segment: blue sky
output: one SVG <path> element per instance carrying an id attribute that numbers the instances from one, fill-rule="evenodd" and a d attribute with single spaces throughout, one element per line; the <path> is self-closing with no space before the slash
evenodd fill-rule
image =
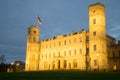
<path id="1" fill-rule="evenodd" d="M 42 19 L 42 25 L 39 25 L 40 29 L 40 39 L 50 38 L 57 35 L 62 34 L 68 34 L 72 32 L 80 31 L 83 29 L 89 30 L 88 29 L 88 7 L 89 5 L 94 3 L 99 2 L 103 3 L 106 7 L 106 20 L 107 34 L 108 34 L 116 38 L 117 40 L 120 39 L 120 1 L 118 0 L 0 0 L 0 55 L 3 54 L 7 55 L 6 56 L 7 62 L 13 62 L 16 60 L 20 60 L 24 61 L 25 59 L 26 46 L 27 32 L 27 28 L 32 25 L 38 25 L 37 21 L 36 20 L 38 16 Z"/>

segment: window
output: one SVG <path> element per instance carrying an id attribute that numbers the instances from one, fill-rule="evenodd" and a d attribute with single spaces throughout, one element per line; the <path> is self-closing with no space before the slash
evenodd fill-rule
<path id="1" fill-rule="evenodd" d="M 80 49 L 80 54 L 82 54 L 82 49 Z"/>
<path id="2" fill-rule="evenodd" d="M 51 42 L 49 46 L 51 49 Z"/>
<path id="3" fill-rule="evenodd" d="M 67 61 L 65 59 L 64 61 L 64 69 L 66 69 L 67 65 Z"/>
<path id="4" fill-rule="evenodd" d="M 46 59 L 47 58 L 47 54 L 45 54 Z"/>
<path id="5" fill-rule="evenodd" d="M 55 46 L 55 41 L 54 43 L 54 48 Z"/>
<path id="6" fill-rule="evenodd" d="M 73 62 L 73 65 L 75 69 L 77 66 L 77 61 L 76 58 Z"/>
<path id="7" fill-rule="evenodd" d="M 66 45 L 66 39 L 64 42 L 64 45 Z"/>
<path id="8" fill-rule="evenodd" d="M 60 52 L 58 52 L 58 57 L 60 57 Z"/>
<path id="9" fill-rule="evenodd" d="M 86 36 L 86 41 L 89 41 L 89 36 Z"/>
<path id="10" fill-rule="evenodd" d="M 44 68 L 47 68 L 47 62 L 44 62 Z"/>
<path id="11" fill-rule="evenodd" d="M 49 59 L 51 57 L 51 53 L 49 53 Z"/>
<path id="12" fill-rule="evenodd" d="M 60 60 L 58 60 L 58 69 L 60 69 Z"/>
<path id="13" fill-rule="evenodd" d="M 94 66 L 97 66 L 97 60 L 94 60 Z"/>
<path id="14" fill-rule="evenodd" d="M 36 41 L 36 39 L 37 38 L 33 37 L 33 41 Z"/>
<path id="15" fill-rule="evenodd" d="M 36 33 L 36 31 L 33 32 Z"/>
<path id="16" fill-rule="evenodd" d="M 74 51 L 74 55 L 76 55 L 76 48 Z"/>
<path id="17" fill-rule="evenodd" d="M 71 63 L 69 63 L 69 69 L 71 69 Z"/>
<path id="18" fill-rule="evenodd" d="M 93 24 L 96 24 L 96 19 L 93 19 Z"/>
<path id="19" fill-rule="evenodd" d="M 33 53 L 32 58 L 33 59 L 35 59 L 35 55 Z"/>
<path id="20" fill-rule="evenodd" d="M 69 50 L 69 54 L 71 57 L 71 50 Z"/>
<path id="21" fill-rule="evenodd" d="M 94 31 L 93 34 L 94 37 L 96 35 L 96 31 Z"/>
<path id="22" fill-rule="evenodd" d="M 64 51 L 64 56 L 66 56 L 66 51 Z"/>
<path id="23" fill-rule="evenodd" d="M 61 42 L 59 42 L 59 46 L 61 46 Z"/>
<path id="24" fill-rule="evenodd" d="M 55 53 L 53 53 L 53 57 L 55 57 Z"/>
<path id="25" fill-rule="evenodd" d="M 80 42 L 82 42 L 82 37 L 80 37 Z"/>
<path id="26" fill-rule="evenodd" d="M 76 43 L 76 38 L 74 38 L 74 43 Z"/>
<path id="27" fill-rule="evenodd" d="M 97 49 L 95 44 L 94 47 L 94 51 L 98 50 Z"/>
<path id="28" fill-rule="evenodd" d="M 89 55 L 89 48 L 86 48 L 86 54 Z"/>
<path id="29" fill-rule="evenodd" d="M 71 38 L 69 41 L 69 44 L 71 44 Z"/>
<path id="30" fill-rule="evenodd" d="M 42 59 L 44 57 L 42 54 Z"/>
<path id="31" fill-rule="evenodd" d="M 115 52 L 113 50 L 112 55 L 113 53 L 113 58 L 115 58 Z"/>

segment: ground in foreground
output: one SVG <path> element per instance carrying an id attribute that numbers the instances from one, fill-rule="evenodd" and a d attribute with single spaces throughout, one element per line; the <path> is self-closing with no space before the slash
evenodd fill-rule
<path id="1" fill-rule="evenodd" d="M 38 71 L 36 72 L 21 72 L 5 73 L 0 73 L 0 80 L 120 80 L 120 72 L 92 72 L 76 71 Z"/>

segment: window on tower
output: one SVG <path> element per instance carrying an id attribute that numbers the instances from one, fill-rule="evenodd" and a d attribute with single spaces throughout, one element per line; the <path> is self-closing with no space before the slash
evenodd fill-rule
<path id="1" fill-rule="evenodd" d="M 96 31 L 94 31 L 93 34 L 94 37 L 96 35 Z"/>
<path id="2" fill-rule="evenodd" d="M 36 33 L 36 31 L 33 32 Z"/>
<path id="3" fill-rule="evenodd" d="M 96 45 L 93 46 L 94 51 L 98 50 L 97 49 Z"/>
<path id="4" fill-rule="evenodd" d="M 97 64 L 97 60 L 94 60 L 94 66 L 98 65 Z"/>
<path id="5" fill-rule="evenodd" d="M 33 41 L 36 41 L 36 38 L 34 36 Z"/>
<path id="6" fill-rule="evenodd" d="M 93 19 L 93 24 L 96 24 L 96 19 Z"/>

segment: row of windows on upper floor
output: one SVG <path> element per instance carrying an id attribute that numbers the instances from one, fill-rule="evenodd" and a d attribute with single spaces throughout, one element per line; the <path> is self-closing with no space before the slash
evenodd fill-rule
<path id="1" fill-rule="evenodd" d="M 76 50 L 76 49 L 72 52 L 70 49 L 67 53 L 67 51 L 62 52 L 64 53 L 60 52 L 55 53 L 55 52 L 51 53 L 47 54 L 49 53 L 43 54 L 42 54 L 41 58 L 51 58 L 60 57 L 73 56 L 81 55 L 83 53 L 82 49 Z"/>
<path id="2" fill-rule="evenodd" d="M 44 43 L 42 44 L 42 48 L 52 48 L 52 47 L 57 47 L 57 46 L 66 46 L 66 45 L 74 44 L 80 42 L 80 43 L 83 42 L 82 36 L 81 38 L 74 38 L 74 39 L 64 40 L 64 41 L 57 41 L 57 42 L 54 42 L 54 43 L 53 42 L 51 43 L 49 42 L 49 43 Z M 88 36 L 86 36 L 86 41 L 89 41 L 89 37 Z M 52 44 L 53 43 L 53 44 Z"/>

